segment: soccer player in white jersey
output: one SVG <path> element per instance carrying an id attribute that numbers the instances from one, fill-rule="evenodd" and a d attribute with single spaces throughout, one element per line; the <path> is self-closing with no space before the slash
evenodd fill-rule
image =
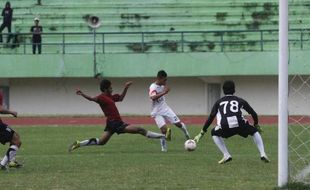
<path id="1" fill-rule="evenodd" d="M 256 113 L 252 107 L 248 103 L 248 102 L 241 98 L 233 95 L 235 92 L 235 85 L 233 81 L 226 81 L 223 85 L 223 91 L 225 96 L 219 99 L 214 105 L 212 109 L 208 119 L 205 123 L 203 128 L 199 134 L 193 139 L 198 142 L 206 132 L 208 128 L 211 124 L 215 117 L 217 117 L 217 123 L 216 127 L 211 130 L 211 134 L 213 139 L 215 143 L 219 149 L 223 154 L 223 159 L 218 162 L 219 164 L 223 164 L 233 160 L 225 145 L 223 138 L 228 138 L 237 134 L 245 138 L 249 135 L 251 135 L 260 153 L 260 159 L 268 164 L 269 160 L 264 150 L 264 146 L 263 141 L 259 132 L 261 131 L 258 122 L 258 117 Z M 254 121 L 254 126 L 250 125 L 248 121 L 243 117 L 241 109 L 243 109 L 249 113 L 252 117 Z"/>
<path id="2" fill-rule="evenodd" d="M 173 124 L 182 130 L 187 140 L 191 137 L 190 136 L 185 124 L 180 120 L 174 112 L 167 104 L 165 100 L 165 95 L 169 92 L 169 88 L 166 84 L 167 78 L 167 74 L 164 70 L 160 70 L 157 74 L 157 77 L 155 82 L 150 85 L 149 90 L 149 96 L 152 101 L 152 108 L 151 115 L 154 119 L 161 132 L 166 135 L 167 139 L 167 140 L 171 140 L 171 129 L 167 128 L 166 121 L 171 122 L 169 123 Z M 161 150 L 164 152 L 168 151 L 167 150 L 167 146 L 166 139 L 162 138 L 163 139 L 160 139 L 161 146 Z"/>

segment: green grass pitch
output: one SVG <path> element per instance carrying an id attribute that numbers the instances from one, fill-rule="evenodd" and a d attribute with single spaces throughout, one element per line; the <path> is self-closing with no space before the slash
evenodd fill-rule
<path id="1" fill-rule="evenodd" d="M 21 136 L 23 144 L 17 158 L 25 167 L 18 169 L 11 169 L 7 172 L 1 171 L 0 176 L 0 189 L 41 190 L 106 189 L 165 189 L 178 190 L 189 189 L 194 190 L 217 189 L 273 189 L 277 184 L 277 128 L 273 126 L 263 127 L 264 132 L 262 135 L 267 153 L 272 163 L 266 164 L 260 161 L 258 151 L 251 138 L 245 139 L 239 136 L 235 136 L 225 141 L 228 148 L 233 157 L 233 161 L 225 165 L 220 165 L 216 163 L 222 156 L 214 144 L 209 131 L 204 139 L 199 142 L 197 149 L 193 152 L 184 151 L 184 137 L 179 129 L 172 127 L 172 141 L 168 143 L 168 152 L 164 153 L 160 151 L 159 140 L 148 139 L 140 135 L 123 134 L 113 136 L 106 146 L 98 146 L 84 147 L 70 153 L 67 152 L 68 145 L 77 139 L 81 140 L 101 135 L 104 126 L 37 126 L 33 127 L 13 127 Z M 196 135 L 201 129 L 197 126 L 189 126 L 189 130 L 192 136 Z M 0 154 L 4 154 L 8 146 L 0 146 Z M 155 126 L 144 126 L 148 129 L 159 132 Z"/>

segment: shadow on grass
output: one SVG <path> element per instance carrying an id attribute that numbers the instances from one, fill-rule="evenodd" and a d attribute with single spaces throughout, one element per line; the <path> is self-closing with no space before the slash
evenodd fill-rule
<path id="1" fill-rule="evenodd" d="M 272 189 L 275 190 L 308 190 L 310 189 L 310 185 L 309 184 L 305 184 L 300 182 L 293 182 L 295 183 L 290 183 L 285 187 L 279 188 L 279 187 Z"/>

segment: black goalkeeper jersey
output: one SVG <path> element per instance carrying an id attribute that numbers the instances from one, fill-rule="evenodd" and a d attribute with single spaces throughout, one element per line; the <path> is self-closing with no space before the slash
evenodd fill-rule
<path id="1" fill-rule="evenodd" d="M 241 109 L 243 109 L 253 116 L 254 124 L 258 124 L 258 118 L 256 113 L 252 107 L 248 104 L 248 102 L 243 99 L 233 95 L 226 95 L 217 101 L 214 105 L 212 109 L 208 119 L 205 124 L 203 128 L 204 131 L 206 131 L 213 121 L 216 116 L 217 118 L 217 125 L 223 128 L 233 128 L 243 126 L 247 123 L 246 119 L 243 117 Z"/>

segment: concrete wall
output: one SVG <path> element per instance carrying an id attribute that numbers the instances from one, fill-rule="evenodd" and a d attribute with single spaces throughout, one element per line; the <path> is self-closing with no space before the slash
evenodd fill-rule
<path id="1" fill-rule="evenodd" d="M 125 77 L 151 77 L 155 75 L 158 70 L 163 69 L 169 73 L 169 76 L 179 77 L 212 76 L 250 76 L 277 75 L 278 71 L 278 52 L 244 52 L 206 53 L 168 53 L 146 54 L 97 54 L 97 72 L 106 77 L 124 78 Z M 92 77 L 95 75 L 94 71 L 93 56 L 90 54 L 43 54 L 41 55 L 1 55 L 0 64 L 0 79 L 15 78 L 57 78 Z M 310 75 L 310 65 L 306 60 L 310 60 L 310 54 L 306 51 L 291 51 L 290 56 L 289 73 L 293 75 L 296 74 Z"/>
<path id="2" fill-rule="evenodd" d="M 36 115 L 46 114 L 57 115 L 67 114 L 71 115 L 76 114 L 100 114 L 101 112 L 100 108 L 95 104 L 75 95 L 75 90 L 78 86 L 87 93 L 94 96 L 99 94 L 99 81 L 95 79 L 87 78 L 83 79 L 10 79 L 10 101 L 11 109 L 15 109 L 21 113 L 19 114 Z M 204 86 L 203 82 L 196 78 L 191 78 L 187 79 L 171 79 L 170 84 L 172 89 L 171 92 L 167 98 L 169 103 L 179 114 L 205 114 L 206 107 L 204 103 Z M 142 115 L 149 114 L 150 108 L 150 101 L 148 98 L 148 89 L 149 85 L 153 80 L 149 78 L 138 79 L 134 79 L 134 84 L 129 91 L 127 96 L 123 103 L 119 103 L 118 106 L 122 114 L 127 114 Z M 114 92 L 121 92 L 123 89 L 123 85 L 126 79 L 112 79 Z"/>
<path id="3" fill-rule="evenodd" d="M 78 79 L 68 78 L 58 79 L 47 78 L 43 79 L 10 79 L 8 83 L 10 87 L 10 103 L 11 109 L 18 111 L 22 115 L 84 115 L 101 114 L 101 110 L 95 103 L 89 102 L 81 97 L 75 95 L 75 90 L 78 86 L 87 93 L 91 95 L 97 95 L 99 91 L 98 85 L 100 80 L 89 78 L 82 78 Z M 199 78 L 195 77 L 185 78 L 169 78 L 169 86 L 171 86 L 171 91 L 167 96 L 167 103 L 174 109 L 177 114 L 186 115 L 206 115 L 208 107 L 207 102 L 207 87 L 206 83 L 220 83 L 227 79 L 231 79 L 235 81 L 236 85 L 236 95 L 243 97 L 250 103 L 259 114 L 268 115 L 277 115 L 277 95 L 278 91 L 277 86 L 277 77 L 269 76 L 264 77 L 211 77 Z M 133 80 L 134 83 L 130 89 L 124 102 L 118 104 L 121 114 L 126 115 L 148 115 L 150 110 L 150 101 L 148 98 L 148 90 L 149 84 L 154 80 L 151 78 L 142 78 L 128 79 L 112 78 L 114 92 L 121 92 L 123 85 L 126 80 Z M 295 108 L 289 113 L 294 114 L 308 114 L 307 108 L 310 106 L 310 101 L 297 96 L 294 101 Z"/>

